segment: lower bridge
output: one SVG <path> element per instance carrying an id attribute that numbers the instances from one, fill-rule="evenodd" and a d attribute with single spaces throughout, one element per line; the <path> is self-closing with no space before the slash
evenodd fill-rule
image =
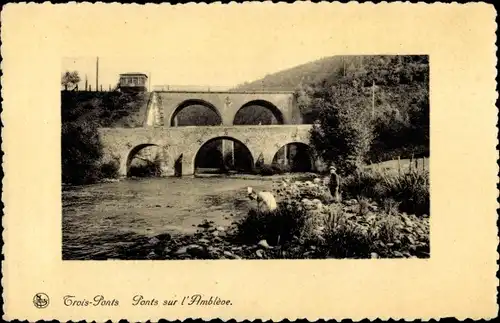
<path id="1" fill-rule="evenodd" d="M 227 156 L 234 163 L 244 168 L 253 168 L 258 163 L 271 164 L 275 162 L 287 164 L 290 154 L 286 147 L 295 147 L 295 154 L 299 153 L 299 150 L 309 158 L 311 171 L 317 168 L 317 160 L 309 146 L 309 133 L 312 125 L 256 125 L 254 126 L 201 126 L 167 127 L 119 128 L 101 128 L 99 131 L 104 150 L 104 162 L 114 160 L 119 163 L 119 176 L 128 176 L 132 161 L 147 148 L 155 148 L 157 156 L 161 161 L 162 175 L 194 175 L 198 167 L 211 167 L 210 163 L 217 159 L 205 147 L 215 147 L 223 158 Z"/>

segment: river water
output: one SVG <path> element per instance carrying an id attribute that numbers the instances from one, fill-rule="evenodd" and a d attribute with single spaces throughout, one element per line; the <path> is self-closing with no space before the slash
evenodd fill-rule
<path id="1" fill-rule="evenodd" d="M 136 240 L 140 238 L 153 236 L 164 233 L 195 233 L 197 226 L 205 219 L 213 222 L 218 226 L 228 226 L 235 220 L 246 214 L 254 203 L 247 198 L 247 186 L 251 186 L 258 190 L 271 190 L 273 181 L 253 179 L 169 177 L 171 178 L 154 178 L 135 180 L 131 179 L 113 183 L 102 183 L 93 185 L 64 187 L 62 192 L 63 210 L 62 226 L 63 230 L 63 259 L 97 259 L 122 258 L 121 251 Z"/>

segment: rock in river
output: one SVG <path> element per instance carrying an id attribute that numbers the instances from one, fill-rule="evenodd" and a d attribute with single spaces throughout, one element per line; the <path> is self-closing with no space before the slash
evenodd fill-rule
<path id="1" fill-rule="evenodd" d="M 264 254 L 264 251 L 260 249 L 256 251 L 256 254 L 258 258 L 263 258 Z"/>
<path id="2" fill-rule="evenodd" d="M 270 249 L 271 248 L 267 241 L 265 240 L 261 240 L 258 242 L 258 246 L 260 246 L 266 249 Z"/>
<path id="3" fill-rule="evenodd" d="M 207 245 L 211 243 L 210 242 L 208 239 L 202 238 L 198 240 L 198 243 L 203 245 Z"/>
<path id="4" fill-rule="evenodd" d="M 148 244 L 151 245 L 155 245 L 159 243 L 161 241 L 158 238 L 154 237 L 152 237 L 152 238 L 148 240 Z"/>
<path id="5" fill-rule="evenodd" d="M 191 255 L 198 257 L 206 257 L 207 255 L 206 249 L 200 245 L 192 244 L 187 247 L 187 252 Z"/>
<path id="6" fill-rule="evenodd" d="M 232 253 L 228 251 L 224 251 L 224 256 L 230 259 L 241 259 L 241 257 Z"/>
<path id="7" fill-rule="evenodd" d="M 180 247 L 175 253 L 175 255 L 179 256 L 188 254 L 194 256 L 201 257 L 205 257 L 207 253 L 206 252 L 205 248 L 199 245 L 195 244 L 191 244 L 189 245 Z"/>

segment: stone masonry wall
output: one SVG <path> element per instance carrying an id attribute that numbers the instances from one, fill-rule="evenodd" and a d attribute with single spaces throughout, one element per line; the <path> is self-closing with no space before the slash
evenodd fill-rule
<path id="1" fill-rule="evenodd" d="M 259 100 L 268 102 L 275 106 L 281 113 L 283 118 L 284 124 L 302 124 L 302 118 L 297 106 L 295 97 L 293 92 L 158 92 L 159 100 L 161 102 L 164 118 L 164 126 L 170 127 L 172 118 L 177 111 L 176 110 L 182 103 L 188 100 L 197 100 L 205 102 L 216 108 L 222 119 L 222 125 L 227 126 L 233 125 L 233 121 L 236 114 L 241 107 L 250 102 Z"/>
<path id="2" fill-rule="evenodd" d="M 99 128 L 100 135 L 104 148 L 104 160 L 109 160 L 116 157 L 120 163 L 120 176 L 126 176 L 128 168 L 128 162 L 131 152 L 135 152 L 144 145 L 157 145 L 164 150 L 170 175 L 174 175 L 174 164 L 182 155 L 182 175 L 190 175 L 194 174 L 194 161 L 196 154 L 201 146 L 211 139 L 221 137 L 240 141 L 249 149 L 255 162 L 261 153 L 265 163 L 271 163 L 274 156 L 280 148 L 289 143 L 297 142 L 309 144 L 309 137 L 310 125 L 275 125 L 271 126 L 203 126 L 181 127 L 155 127 L 133 128 Z"/>

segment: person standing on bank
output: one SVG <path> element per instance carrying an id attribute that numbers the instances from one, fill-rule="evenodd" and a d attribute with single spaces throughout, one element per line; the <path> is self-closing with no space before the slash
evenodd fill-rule
<path id="1" fill-rule="evenodd" d="M 330 171 L 329 181 L 328 186 L 331 194 L 334 199 L 335 202 L 338 203 L 341 201 L 340 188 L 340 177 L 337 173 L 336 171 L 336 167 L 332 165 L 329 169 Z"/>

